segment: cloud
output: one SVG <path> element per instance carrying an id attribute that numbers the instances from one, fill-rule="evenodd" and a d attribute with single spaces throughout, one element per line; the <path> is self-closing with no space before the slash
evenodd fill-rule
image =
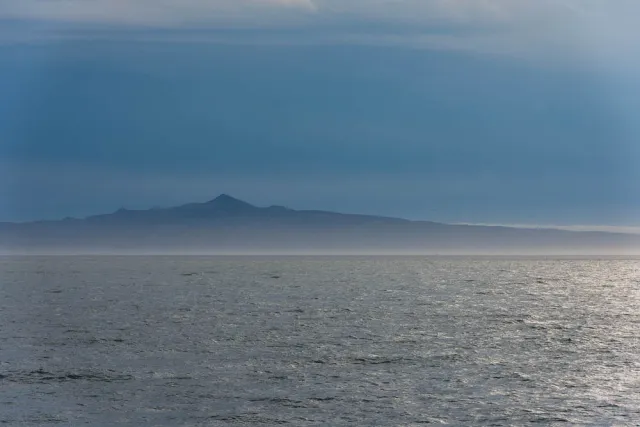
<path id="1" fill-rule="evenodd" d="M 297 44 L 350 44 L 396 46 L 416 48 L 458 50 L 525 57 L 533 55 L 558 58 L 580 56 L 603 62 L 640 57 L 640 48 L 635 41 L 640 37 L 640 1 L 634 0 L 303 0 L 0 0 L 0 44 L 85 38 L 196 43 Z"/>
<path id="2" fill-rule="evenodd" d="M 154 27 L 176 27 L 203 26 L 222 27 L 240 25 L 270 23 L 292 19 L 291 12 L 314 12 L 315 6 L 311 0 L 128 0 L 22 0 L 18 2 L 11 0 L 0 0 L 0 18 L 10 20 L 49 22 L 67 24 L 101 24 Z"/>
<path id="3" fill-rule="evenodd" d="M 257 25 L 288 21 L 304 20 L 304 13 L 292 14 L 292 11 L 312 13 L 317 21 L 380 22 L 414 23 L 425 24 L 441 23 L 464 25 L 498 25 L 519 26 L 527 23 L 548 24 L 569 19 L 583 19 L 600 15 L 611 18 L 628 19 L 640 10 L 640 4 L 635 0 L 390 0 L 59 0 L 0 0 L 0 19 L 45 20 L 73 23 L 142 24 L 153 26 L 223 25 L 228 26 L 250 22 Z"/>

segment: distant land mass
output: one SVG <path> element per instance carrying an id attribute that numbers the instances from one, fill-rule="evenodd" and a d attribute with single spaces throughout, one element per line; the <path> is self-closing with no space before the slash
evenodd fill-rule
<path id="1" fill-rule="evenodd" d="M 258 207 L 223 193 L 209 202 L 188 204 L 176 207 L 141 210 L 121 209 L 113 213 L 93 216 L 82 219 L 67 218 L 63 220 L 16 223 L 0 223 L 0 250 L 4 253 L 143 253 L 194 254 L 481 254 L 525 255 L 640 254 L 640 235 L 600 232 L 583 232 L 552 229 L 530 229 L 495 226 L 459 225 L 367 215 L 340 213 L 316 210 L 296 210 L 281 206 Z"/>

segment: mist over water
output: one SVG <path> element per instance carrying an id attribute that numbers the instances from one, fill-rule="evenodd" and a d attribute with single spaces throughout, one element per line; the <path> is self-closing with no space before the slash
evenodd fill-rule
<path id="1" fill-rule="evenodd" d="M 640 421 L 640 264 L 637 259 L 597 259 L 417 257 L 271 257 L 84 256 L 32 257 L 0 257 L 0 422 L 10 425 L 156 425 L 160 426 L 243 425 L 423 425 L 427 423 L 458 425 L 586 424 L 601 425 L 637 425 Z"/>

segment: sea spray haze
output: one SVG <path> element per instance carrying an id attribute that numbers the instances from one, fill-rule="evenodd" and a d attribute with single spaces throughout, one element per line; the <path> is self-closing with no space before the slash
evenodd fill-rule
<path id="1" fill-rule="evenodd" d="M 0 420 L 9 425 L 158 425 L 419 425 L 430 422 L 457 425 L 520 425 L 524 424 L 635 425 L 640 422 L 639 377 L 640 268 L 638 259 L 615 259 L 358 257 L 6 257 L 1 259 L 0 317 Z"/>

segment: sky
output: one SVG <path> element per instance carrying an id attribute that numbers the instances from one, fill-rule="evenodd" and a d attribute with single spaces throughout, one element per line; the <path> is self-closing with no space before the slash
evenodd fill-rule
<path id="1" fill-rule="evenodd" d="M 136 209 L 208 200 L 223 192 L 256 204 L 376 214 L 449 222 L 614 227 L 640 227 L 640 48 L 640 2 L 634 0 L 37 0 L 0 0 L 0 222 L 86 216 L 126 208 Z"/>

